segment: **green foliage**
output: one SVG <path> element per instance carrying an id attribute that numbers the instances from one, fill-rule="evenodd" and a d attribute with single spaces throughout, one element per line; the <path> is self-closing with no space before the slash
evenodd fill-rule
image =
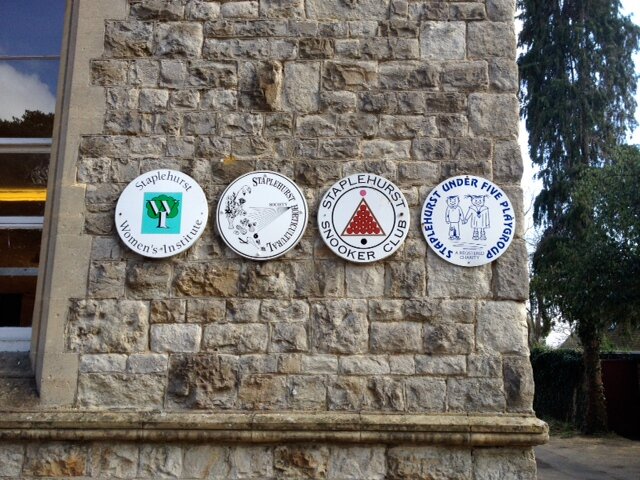
<path id="1" fill-rule="evenodd" d="M 543 237 L 534 256 L 533 265 L 535 275 L 532 281 L 532 290 L 545 299 L 546 308 L 555 312 L 571 323 L 576 323 L 576 332 L 581 339 L 592 333 L 600 337 L 615 322 L 619 324 L 637 322 L 640 318 L 640 150 L 636 147 L 622 147 L 613 151 L 612 159 L 607 166 L 586 168 L 576 180 L 574 191 L 575 202 L 562 223 L 558 224 Z"/>
<path id="2" fill-rule="evenodd" d="M 531 354 L 531 360 L 535 384 L 534 409 L 537 415 L 545 419 L 552 419 L 556 421 L 576 425 L 580 424 L 580 394 L 584 370 L 581 353 L 573 350 L 550 350 L 542 348 L 533 348 Z"/>
<path id="3" fill-rule="evenodd" d="M 27 110 L 21 118 L 13 117 L 12 121 L 0 120 L 0 137 L 17 138 L 23 137 L 30 138 L 48 138 L 52 136 L 54 115 L 53 113 L 44 113 L 40 111 L 31 111 Z"/>
<path id="4" fill-rule="evenodd" d="M 179 210 L 178 205 L 179 201 L 172 197 L 165 195 L 160 195 L 155 197 L 148 201 L 146 207 L 148 216 L 153 219 L 156 219 L 160 217 L 160 212 L 163 212 L 162 202 L 166 202 L 169 208 L 169 212 L 165 212 L 167 218 L 175 218 L 178 214 Z M 153 207 L 151 202 L 155 202 L 155 204 L 159 209 L 159 213 L 156 213 Z"/>
<path id="5" fill-rule="evenodd" d="M 620 15 L 620 0 L 518 0 L 523 25 L 518 44 L 526 50 L 518 60 L 522 82 L 521 98 L 523 105 L 522 111 L 529 134 L 529 150 L 533 162 L 539 166 L 543 188 L 535 203 L 534 217 L 538 225 L 554 225 L 572 203 L 573 184 L 582 167 L 600 164 L 613 146 L 623 141 L 629 128 L 634 126 L 635 94 L 638 77 L 634 71 L 633 54 L 638 48 L 640 30 L 629 18 Z"/>

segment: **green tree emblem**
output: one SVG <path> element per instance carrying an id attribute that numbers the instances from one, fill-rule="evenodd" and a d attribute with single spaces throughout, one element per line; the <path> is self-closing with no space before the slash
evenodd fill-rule
<path id="1" fill-rule="evenodd" d="M 168 218 L 175 218 L 179 212 L 179 201 L 172 197 L 162 194 L 164 195 L 159 195 L 147 201 L 146 208 L 147 217 L 154 219 L 158 219 L 158 223 L 157 228 L 169 228 L 166 223 Z"/>

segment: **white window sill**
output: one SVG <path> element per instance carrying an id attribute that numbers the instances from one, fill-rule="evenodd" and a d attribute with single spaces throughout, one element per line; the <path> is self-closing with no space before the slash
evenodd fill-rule
<path id="1" fill-rule="evenodd" d="M 30 351 L 32 328 L 30 327 L 0 327 L 0 352 L 26 352 Z"/>

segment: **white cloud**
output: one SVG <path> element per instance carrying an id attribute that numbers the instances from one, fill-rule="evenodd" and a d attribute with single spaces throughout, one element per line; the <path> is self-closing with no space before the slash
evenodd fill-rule
<path id="1" fill-rule="evenodd" d="M 0 63 L 0 119 L 9 120 L 13 117 L 21 117 L 25 110 L 39 110 L 48 113 L 54 111 L 55 105 L 55 98 L 46 84 L 41 81 L 37 75 L 22 73 L 10 65 Z"/>

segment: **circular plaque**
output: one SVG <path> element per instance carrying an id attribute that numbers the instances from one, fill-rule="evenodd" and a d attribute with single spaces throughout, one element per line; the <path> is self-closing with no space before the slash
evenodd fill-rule
<path id="1" fill-rule="evenodd" d="M 410 213 L 405 197 L 397 186 L 388 180 L 375 174 L 359 173 L 341 179 L 326 192 L 320 203 L 318 214 L 318 224 L 322 238 L 329 248 L 337 255 L 352 262 L 363 263 L 378 261 L 391 255 L 402 245 L 408 233 Z"/>
<path id="2" fill-rule="evenodd" d="M 115 221 L 117 232 L 126 246 L 135 252 L 147 257 L 158 258 L 173 256 L 186 250 L 194 244 L 204 231 L 208 216 L 208 206 L 204 192 L 194 179 L 181 172 L 167 169 L 151 171 L 141 175 L 128 184 L 120 196 L 116 206 Z"/>
<path id="3" fill-rule="evenodd" d="M 515 212 L 509 199 L 502 189 L 487 179 L 474 176 L 457 176 L 446 180 L 432 190 L 425 201 L 421 213 L 421 228 L 428 244 L 435 253 L 445 260 L 456 265 L 470 267 L 483 265 L 492 262 L 505 252 L 515 235 Z"/>
<path id="4" fill-rule="evenodd" d="M 257 171 L 243 175 L 232 182 L 223 193 L 218 204 L 217 213 L 217 222 L 218 230 L 224 241 L 232 250 L 244 257 L 254 260 L 267 260 L 281 256 L 293 248 L 300 240 L 306 228 L 308 217 L 307 203 L 301 190 L 286 176 L 270 171 Z"/>

